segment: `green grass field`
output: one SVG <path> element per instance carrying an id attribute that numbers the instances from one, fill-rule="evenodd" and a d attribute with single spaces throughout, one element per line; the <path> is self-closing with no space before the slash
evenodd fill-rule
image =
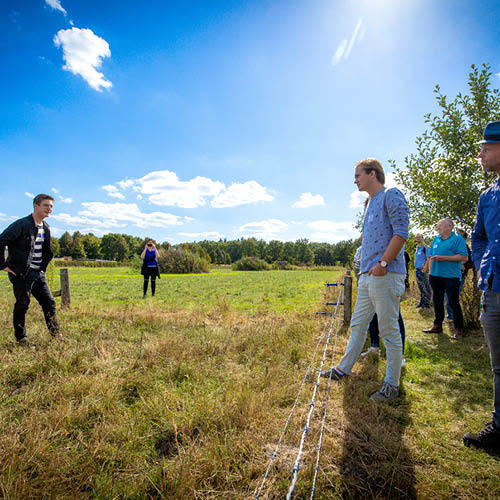
<path id="1" fill-rule="evenodd" d="M 220 269 L 207 275 L 164 276 L 158 284 L 157 297 L 142 300 L 141 277 L 125 268 L 94 269 L 70 268 L 72 307 L 59 312 L 65 340 L 51 341 L 45 329 L 39 305 L 32 303 L 27 319 L 29 334 L 37 349 L 16 347 L 11 329 L 12 293 L 6 275 L 0 274 L 1 359 L 0 368 L 0 499 L 215 499 L 254 498 L 326 321 L 313 313 L 324 308 L 325 281 L 334 281 L 341 273 L 329 271 L 234 272 Z M 492 391 L 487 348 L 479 331 L 454 344 L 447 334 L 430 336 L 420 332 L 433 321 L 430 312 L 417 313 L 411 296 L 401 305 L 407 328 L 406 368 L 402 379 L 403 397 L 388 406 L 375 405 L 366 397 L 380 386 L 385 369 L 385 359 L 357 362 L 352 375 L 343 385 L 332 385 L 315 499 L 415 498 L 428 499 L 492 499 L 500 497 L 499 457 L 463 447 L 461 437 L 464 432 L 480 429 L 491 413 Z M 290 477 L 316 376 L 314 372 L 309 378 L 261 498 L 284 498 L 290 483 Z M 319 390 L 294 498 L 309 498 L 326 385 L 324 378 Z M 336 360 L 343 353 L 349 335 L 343 330 L 337 340 Z"/>

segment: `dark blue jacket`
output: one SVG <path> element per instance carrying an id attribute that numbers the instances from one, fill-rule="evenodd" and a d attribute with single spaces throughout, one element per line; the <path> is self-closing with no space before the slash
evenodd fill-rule
<path id="1" fill-rule="evenodd" d="M 35 242 L 37 235 L 38 229 L 31 214 L 14 222 L 5 229 L 0 235 L 0 270 L 8 267 L 18 275 L 24 278 L 29 271 L 35 248 Z M 50 229 L 47 223 L 42 221 L 45 236 L 42 248 L 42 253 L 41 269 L 44 273 L 53 256 L 50 244 Z M 8 247 L 8 256 L 5 260 L 5 247 Z"/>

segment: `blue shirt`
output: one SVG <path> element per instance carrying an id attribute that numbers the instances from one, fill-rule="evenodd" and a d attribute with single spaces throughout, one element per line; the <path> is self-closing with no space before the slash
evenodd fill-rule
<path id="1" fill-rule="evenodd" d="M 415 268 L 417 269 L 421 269 L 425 264 L 428 256 L 430 256 L 430 248 L 429 246 L 425 246 L 425 244 L 416 247 L 414 262 Z"/>
<path id="2" fill-rule="evenodd" d="M 464 238 L 453 231 L 448 238 L 444 239 L 440 236 L 434 238 L 431 248 L 431 256 L 440 255 L 446 256 L 461 255 L 468 257 L 467 246 Z M 432 265 L 430 274 L 433 276 L 447 278 L 461 278 L 461 270 L 462 262 L 446 261 L 432 261 Z"/>
<path id="3" fill-rule="evenodd" d="M 500 246 L 499 242 L 500 238 L 500 178 L 496 184 L 483 192 L 480 197 L 477 210 L 477 216 L 475 226 L 471 238 L 471 243 L 472 259 L 476 268 L 480 270 L 481 278 L 477 286 L 483 290 L 488 289 L 488 281 L 491 276 L 492 278 L 491 290 L 500 294 Z"/>
<path id="4" fill-rule="evenodd" d="M 146 263 L 147 267 L 157 267 L 156 255 L 156 251 L 154 249 L 150 251 L 149 249 L 146 249 L 144 259 Z"/>
<path id="5" fill-rule="evenodd" d="M 404 240 L 408 240 L 409 211 L 406 199 L 399 189 L 395 188 L 388 189 L 384 187 L 371 199 L 366 211 L 363 224 L 363 233 L 361 256 L 361 273 L 369 272 L 381 259 L 394 235 L 400 235 Z M 404 248 L 402 248 L 397 256 L 388 266 L 386 271 L 406 274 L 406 268 L 404 256 Z"/>

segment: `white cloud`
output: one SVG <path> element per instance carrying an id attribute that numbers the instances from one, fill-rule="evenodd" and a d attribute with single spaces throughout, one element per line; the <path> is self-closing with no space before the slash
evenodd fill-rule
<path id="1" fill-rule="evenodd" d="M 120 192 L 119 191 L 117 187 L 113 185 L 104 185 L 106 186 L 102 186 L 102 189 L 106 191 L 108 195 L 108 196 L 123 200 L 125 200 L 125 196 Z"/>
<path id="2" fill-rule="evenodd" d="M 32 199 L 35 198 L 35 195 L 29 192 L 25 192 L 24 194 L 26 194 L 24 195 Z"/>
<path id="3" fill-rule="evenodd" d="M 81 231 L 83 230 L 87 231 L 92 230 L 101 230 L 115 228 L 121 228 L 126 227 L 127 223 L 119 223 L 115 220 L 111 219 L 101 220 L 97 218 L 90 218 L 85 216 L 79 215 L 74 216 L 66 213 L 60 213 L 56 214 L 52 214 L 50 218 L 66 225 L 74 227 Z"/>
<path id="4" fill-rule="evenodd" d="M 217 208 L 227 208 L 245 204 L 255 203 L 263 201 L 271 201 L 275 198 L 267 193 L 267 188 L 254 181 L 250 181 L 243 183 L 233 183 L 223 192 L 214 198 L 211 203 L 211 206 Z"/>
<path id="5" fill-rule="evenodd" d="M 128 179 L 120 181 L 116 184 L 122 189 L 131 188 L 143 195 L 147 196 L 151 203 L 162 206 L 177 206 L 183 208 L 196 208 L 205 205 L 205 197 L 210 196 L 214 196 L 223 190 L 225 186 L 222 182 L 214 181 L 208 178 L 199 176 L 187 181 L 181 181 L 175 172 L 165 170 L 161 171 L 154 171 L 138 179 Z"/>
<path id="6" fill-rule="evenodd" d="M 70 197 L 66 197 L 59 196 L 59 202 L 69 204 L 73 203 L 74 200 Z"/>
<path id="7" fill-rule="evenodd" d="M 257 222 L 250 222 L 244 225 L 239 228 L 239 232 L 244 233 L 248 233 L 248 235 L 254 236 L 254 237 L 267 240 L 276 238 L 277 234 L 287 229 L 290 226 L 286 223 L 278 219 L 270 219 Z"/>
<path id="8" fill-rule="evenodd" d="M 52 187 L 51 190 L 53 193 L 58 194 L 59 192 L 56 188 Z"/>
<path id="9" fill-rule="evenodd" d="M 55 35 L 53 40 L 56 47 L 62 46 L 63 52 L 63 58 L 65 62 L 63 69 L 69 71 L 74 74 L 82 76 L 93 89 L 100 91 L 104 88 L 108 88 L 112 87 L 112 83 L 104 78 L 103 74 L 96 70 L 101 67 L 102 62 L 102 58 L 111 56 L 109 45 L 104 39 L 96 35 L 89 29 L 81 29 L 74 27 L 70 29 L 61 30 Z"/>
<path id="10" fill-rule="evenodd" d="M 390 188 L 397 187 L 399 190 L 404 191 L 404 187 L 396 181 L 395 177 L 395 173 L 391 172 L 390 173 L 386 173 L 385 186 L 386 188 Z"/>
<path id="11" fill-rule="evenodd" d="M 337 222 L 326 220 L 319 220 L 308 223 L 307 226 L 316 231 L 312 234 L 310 239 L 313 241 L 321 241 L 335 243 L 340 241 L 359 237 L 359 232 L 354 228 L 353 223 L 349 221 Z"/>
<path id="12" fill-rule="evenodd" d="M 358 191 L 351 192 L 349 207 L 352 208 L 362 208 L 364 207 L 364 203 L 369 194 L 365 192 L 356 190 Z"/>
<path id="13" fill-rule="evenodd" d="M 61 12 L 65 15 L 67 14 L 66 10 L 62 7 L 60 0 L 45 0 L 46 4 L 50 6 L 52 9 L 57 10 Z"/>
<path id="14" fill-rule="evenodd" d="M 191 222 L 189 221 L 193 221 L 196 220 L 192 217 L 186 216 L 185 215 L 184 220 Z"/>
<path id="15" fill-rule="evenodd" d="M 163 212 L 158 212 L 142 213 L 135 203 L 128 204 L 122 203 L 118 203 L 86 202 L 81 205 L 86 208 L 78 213 L 79 215 L 93 218 L 101 220 L 108 224 L 116 225 L 132 223 L 134 225 L 141 228 L 162 227 L 166 227 L 174 225 L 183 225 L 181 217 Z"/>
<path id="16" fill-rule="evenodd" d="M 122 180 L 113 185 L 103 186 L 110 196 L 118 197 L 119 190 L 132 189 L 148 199 L 153 204 L 163 206 L 177 206 L 181 208 L 197 208 L 206 205 L 206 198 L 212 198 L 211 206 L 217 208 L 226 208 L 244 204 L 254 203 L 262 201 L 270 201 L 275 199 L 267 192 L 267 188 L 254 181 L 250 181 L 243 183 L 232 183 L 227 189 L 223 182 L 213 180 L 209 178 L 199 176 L 187 181 L 181 181 L 175 172 L 167 170 L 151 172 L 138 179 L 128 179 Z"/>
<path id="17" fill-rule="evenodd" d="M 226 236 L 217 232 L 210 232 L 190 233 L 180 232 L 179 235 L 185 237 L 196 239 L 201 240 L 199 239 L 208 240 L 215 240 L 224 239 L 225 237 Z"/>
<path id="18" fill-rule="evenodd" d="M 319 195 L 313 195 L 310 193 L 302 193 L 299 200 L 292 205 L 292 207 L 297 208 L 308 208 L 314 206 L 319 206 L 326 205 L 323 196 Z"/>

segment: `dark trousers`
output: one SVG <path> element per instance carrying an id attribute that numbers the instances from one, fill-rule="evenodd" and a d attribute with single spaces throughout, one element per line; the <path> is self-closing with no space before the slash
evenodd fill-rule
<path id="1" fill-rule="evenodd" d="M 444 311 L 444 297 L 446 292 L 449 302 L 449 304 L 453 312 L 453 320 L 455 329 L 463 330 L 464 326 L 463 316 L 459 300 L 460 288 L 460 278 L 445 278 L 431 275 L 429 279 L 430 284 L 433 291 L 433 295 L 434 311 L 435 315 L 434 324 L 440 326 L 442 325 L 445 316 Z"/>
<path id="2" fill-rule="evenodd" d="M 378 324 L 377 314 L 375 314 L 370 322 L 369 327 L 370 343 L 371 347 L 379 347 L 380 343 L 379 331 Z M 405 327 L 401 312 L 399 312 L 398 322 L 399 326 L 402 343 L 402 349 L 404 353 L 405 337 Z"/>
<path id="3" fill-rule="evenodd" d="M 157 273 L 157 269 L 158 268 L 155 267 L 151 268 L 146 268 L 144 276 L 143 293 L 145 295 L 147 295 L 149 278 L 151 278 L 151 288 L 152 296 L 155 296 L 156 282 Z"/>
<path id="4" fill-rule="evenodd" d="M 16 299 L 13 314 L 13 320 L 15 336 L 18 341 L 26 336 L 25 317 L 29 307 L 31 295 L 38 301 L 42 308 L 47 326 L 51 335 L 56 335 L 59 331 L 59 326 L 56 313 L 56 303 L 51 293 L 45 278 L 45 274 L 31 268 L 28 274 L 25 278 L 8 273 L 9 278 L 13 286 L 14 295 Z"/>
<path id="5" fill-rule="evenodd" d="M 500 427 L 500 294 L 489 289 L 483 292 L 481 314 L 480 318 L 486 340 L 489 348 L 491 365 L 494 379 L 494 405 L 493 420 L 496 425 Z"/>

